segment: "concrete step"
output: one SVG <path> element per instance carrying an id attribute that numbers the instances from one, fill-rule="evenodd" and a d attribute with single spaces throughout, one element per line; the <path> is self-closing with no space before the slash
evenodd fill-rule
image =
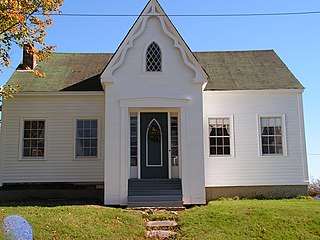
<path id="1" fill-rule="evenodd" d="M 165 195 L 163 196 L 129 196 L 128 198 L 128 202 L 149 202 L 166 201 L 182 201 L 182 196 L 180 195 Z"/>
<path id="2" fill-rule="evenodd" d="M 162 190 L 148 190 L 142 189 L 136 190 L 130 189 L 128 195 L 131 196 L 152 196 L 169 195 L 182 195 L 182 190 L 172 190 L 168 189 Z"/>
<path id="3" fill-rule="evenodd" d="M 176 233 L 176 232 L 168 230 L 150 230 L 152 231 L 147 231 L 147 237 L 150 238 L 163 239 L 167 239 L 171 236 L 175 235 Z"/>
<path id="4" fill-rule="evenodd" d="M 160 228 L 164 227 L 165 228 L 172 227 L 176 227 L 178 225 L 176 221 L 172 221 L 166 220 L 168 221 L 148 221 L 146 224 L 147 227 L 150 228 Z"/>
<path id="5" fill-rule="evenodd" d="M 128 202 L 127 208 L 139 208 L 156 207 L 163 207 L 163 208 L 167 207 L 171 208 L 178 207 L 183 207 L 183 202 L 181 201 L 157 201 L 155 202 Z"/>

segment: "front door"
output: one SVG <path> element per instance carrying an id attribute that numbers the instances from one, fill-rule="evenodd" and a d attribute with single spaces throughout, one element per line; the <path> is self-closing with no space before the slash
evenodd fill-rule
<path id="1" fill-rule="evenodd" d="M 141 147 L 140 151 L 141 161 L 141 178 L 144 179 L 158 178 L 167 179 L 168 177 L 168 120 L 167 113 L 140 113 L 140 137 L 141 141 L 140 145 Z"/>

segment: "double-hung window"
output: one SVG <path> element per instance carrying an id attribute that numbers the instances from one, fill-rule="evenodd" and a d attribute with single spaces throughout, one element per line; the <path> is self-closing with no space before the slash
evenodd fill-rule
<path id="1" fill-rule="evenodd" d="M 230 118 L 209 118 L 209 152 L 210 156 L 230 156 L 231 154 L 231 147 Z"/>
<path id="2" fill-rule="evenodd" d="M 43 120 L 25 120 L 23 123 L 23 146 L 22 157 L 25 158 L 44 158 L 45 144 L 45 121 Z"/>
<path id="3" fill-rule="evenodd" d="M 282 118 L 281 116 L 278 116 L 274 117 L 260 117 L 261 136 L 261 151 L 262 155 L 284 155 L 283 126 L 282 122 Z"/>
<path id="4" fill-rule="evenodd" d="M 83 157 L 98 157 L 98 120 L 90 120 L 86 119 L 84 120 L 77 120 L 76 123 L 76 157 L 80 158 Z"/>

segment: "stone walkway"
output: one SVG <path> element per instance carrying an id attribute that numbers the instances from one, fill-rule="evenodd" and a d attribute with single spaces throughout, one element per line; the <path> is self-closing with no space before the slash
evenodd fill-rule
<path id="1" fill-rule="evenodd" d="M 146 223 L 147 233 L 147 237 L 149 238 L 166 239 L 170 237 L 171 236 L 176 234 L 176 231 L 174 231 L 174 228 L 178 226 L 177 222 L 175 221 L 170 221 L 164 220 L 166 221 L 149 221 Z"/>
<path id="2" fill-rule="evenodd" d="M 142 212 L 141 212 L 146 223 L 147 237 L 147 238 L 156 239 L 168 239 L 172 237 L 176 240 L 175 235 L 177 236 L 178 230 L 179 232 L 179 227 L 177 222 L 178 218 L 178 211 L 184 210 L 186 208 L 175 208 L 177 209 L 169 208 L 144 208 Z"/>

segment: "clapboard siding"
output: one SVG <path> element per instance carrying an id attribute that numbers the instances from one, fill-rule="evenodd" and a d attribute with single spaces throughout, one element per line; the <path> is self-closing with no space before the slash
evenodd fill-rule
<path id="1" fill-rule="evenodd" d="M 2 137 L 5 151 L 2 152 L 2 183 L 33 182 L 97 182 L 103 181 L 104 151 L 104 95 L 91 95 L 70 96 L 66 95 L 46 96 L 21 96 L 18 94 L 14 99 L 10 99 L 6 101 L 4 110 L 5 120 Z M 19 159 L 20 154 L 20 124 L 23 118 L 38 119 L 46 119 L 46 158 L 43 160 L 35 160 Z M 75 118 L 91 118 L 99 120 L 99 159 L 74 159 Z"/>
<path id="2" fill-rule="evenodd" d="M 303 169 L 306 160 L 303 150 L 304 146 L 303 137 L 301 131 L 301 121 L 299 115 L 302 111 L 299 106 L 299 100 L 301 93 L 295 92 L 265 91 L 247 91 L 239 92 L 235 91 L 225 92 L 212 92 L 206 91 L 204 94 L 204 113 L 205 163 L 206 187 L 215 186 L 241 186 L 260 185 L 305 184 L 306 174 Z M 258 138 L 259 140 L 257 115 L 285 115 L 285 123 L 287 150 L 287 156 L 273 157 L 260 156 Z M 208 127 L 208 117 L 233 116 L 233 123 L 234 155 L 230 157 L 209 157 Z"/>

